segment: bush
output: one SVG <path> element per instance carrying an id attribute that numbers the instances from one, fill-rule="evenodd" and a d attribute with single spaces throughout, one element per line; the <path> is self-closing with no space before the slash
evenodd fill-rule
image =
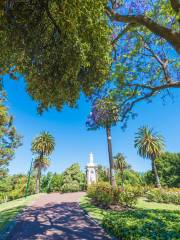
<path id="1" fill-rule="evenodd" d="M 85 190 L 86 186 L 86 178 L 84 173 L 82 172 L 81 172 L 79 164 L 75 163 L 76 164 L 72 164 L 69 168 L 66 169 L 62 175 L 62 184 L 61 191 L 64 192 L 75 192 Z"/>
<path id="2" fill-rule="evenodd" d="M 94 184 L 88 187 L 87 195 L 91 198 L 94 203 L 98 205 L 103 207 L 107 207 L 113 203 L 113 192 L 112 188 L 110 184 L 106 182 L 100 182 L 96 184 Z"/>
<path id="3" fill-rule="evenodd" d="M 146 197 L 149 201 L 163 203 L 167 203 L 180 204 L 180 190 L 178 189 L 153 189 L 149 191 L 148 191 L 146 195 Z"/>
<path id="4" fill-rule="evenodd" d="M 180 239 L 180 235 L 178 232 L 180 228 L 180 217 L 179 212 L 162 211 L 158 210 L 138 210 L 132 211 L 133 210 L 129 211 L 114 213 L 110 213 L 106 214 L 104 218 L 102 223 L 105 228 L 112 234 L 119 239 L 128 240 L 138 240 L 136 239 L 143 240 L 171 240 Z"/>
<path id="5" fill-rule="evenodd" d="M 87 195 L 88 193 L 88 195 L 96 205 L 107 208 L 108 207 L 111 205 L 115 205 L 117 204 L 126 207 L 132 207 L 136 204 L 137 200 L 137 199 L 141 194 L 140 188 L 136 187 L 125 186 L 124 190 L 116 187 L 117 188 L 112 188 L 110 184 L 106 182 L 102 182 L 100 183 L 94 184 L 88 187 Z"/>

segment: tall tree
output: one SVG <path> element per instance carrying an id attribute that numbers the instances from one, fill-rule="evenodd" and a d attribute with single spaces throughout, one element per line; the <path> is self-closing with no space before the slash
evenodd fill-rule
<path id="1" fill-rule="evenodd" d="M 49 166 L 49 161 L 47 157 L 52 153 L 55 147 L 55 141 L 53 136 L 48 132 L 43 132 L 33 140 L 32 145 L 32 152 L 37 155 L 34 162 L 34 168 L 37 169 L 36 186 L 36 193 L 39 193 L 40 189 L 40 183 L 41 173 L 42 169 L 44 169 Z"/>
<path id="2" fill-rule="evenodd" d="M 88 117 L 86 124 L 89 130 L 95 130 L 101 127 L 106 129 L 106 131 L 108 147 L 109 163 L 110 167 L 110 182 L 113 187 L 116 185 L 114 171 L 113 157 L 112 150 L 111 131 L 111 127 L 117 124 L 117 123 L 119 119 L 119 108 L 116 102 L 113 98 L 109 97 L 106 97 L 96 100 L 92 103 L 92 110 L 89 116 Z"/>
<path id="3" fill-rule="evenodd" d="M 104 81 L 108 77 L 109 71 L 111 45 L 109 36 L 111 31 L 108 25 L 108 19 L 104 12 L 104 8 L 107 1 L 105 0 L 89 1 L 83 0 L 74 0 L 72 5 L 72 0 L 62 1 L 51 0 L 15 1 L 3 0 L 3 10 L 0 16 L 0 40 L 2 61 L 0 61 L 0 70 L 5 72 L 14 70 L 24 74 L 27 85 L 27 90 L 32 97 L 39 103 L 39 112 L 50 107 L 56 107 L 59 111 L 65 103 L 71 106 L 75 105 L 81 91 L 88 95 L 96 88 L 100 87 Z"/>
<path id="4" fill-rule="evenodd" d="M 13 125 L 13 117 L 9 114 L 8 109 L 5 105 L 6 95 L 3 91 L 0 91 L 0 176 L 4 174 L 6 171 L 7 167 L 9 163 L 13 158 L 15 153 L 15 149 L 19 147 L 21 144 L 21 136 L 17 134 L 16 128 Z"/>
<path id="5" fill-rule="evenodd" d="M 162 136 L 154 131 L 152 128 L 150 129 L 147 127 L 142 127 L 140 128 L 139 128 L 135 138 L 135 148 L 137 148 L 138 152 L 138 154 L 144 158 L 148 158 L 151 160 L 152 164 L 152 172 L 154 175 L 156 181 L 156 185 L 159 189 L 161 186 L 160 181 L 157 170 L 156 166 L 155 159 L 161 155 L 164 148 L 164 140 Z"/>

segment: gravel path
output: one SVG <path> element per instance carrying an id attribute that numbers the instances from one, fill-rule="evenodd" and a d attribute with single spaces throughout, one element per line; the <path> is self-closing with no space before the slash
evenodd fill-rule
<path id="1" fill-rule="evenodd" d="M 111 238 L 107 236 L 103 229 L 87 216 L 79 206 L 78 202 L 79 198 L 86 193 L 80 192 L 78 193 L 70 193 L 64 194 L 54 193 L 42 196 L 37 200 L 29 207 L 17 218 L 17 222 L 15 226 L 10 234 L 7 239 L 10 240 L 50 240 L 81 240 L 110 240 Z"/>

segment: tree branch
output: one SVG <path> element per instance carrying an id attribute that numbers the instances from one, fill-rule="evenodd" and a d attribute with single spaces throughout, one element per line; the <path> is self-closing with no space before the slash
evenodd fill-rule
<path id="1" fill-rule="evenodd" d="M 152 86 L 141 84 L 134 84 L 136 83 L 132 84 L 127 84 L 127 86 L 132 87 L 140 87 L 146 89 L 148 89 L 154 92 L 156 92 L 164 89 L 175 88 L 180 88 L 180 81 L 178 82 L 173 82 L 162 85 L 156 86 Z"/>
<path id="2" fill-rule="evenodd" d="M 122 36 L 132 28 L 137 25 L 133 23 L 130 23 L 126 25 L 126 26 L 117 36 L 112 42 L 112 46 L 114 46 L 121 37 Z"/>
<path id="3" fill-rule="evenodd" d="M 172 7 L 175 12 L 178 13 L 180 8 L 180 4 L 178 0 L 170 0 L 171 4 Z"/>
<path id="4" fill-rule="evenodd" d="M 118 22 L 131 23 L 137 24 L 140 26 L 144 26 L 150 30 L 150 31 L 166 40 L 175 48 L 177 52 L 180 52 L 180 33 L 173 31 L 170 29 L 158 24 L 148 17 L 147 17 L 143 15 L 121 15 L 117 13 L 116 13 L 111 9 L 108 7 L 106 7 L 106 12 L 109 17 L 113 20 Z"/>

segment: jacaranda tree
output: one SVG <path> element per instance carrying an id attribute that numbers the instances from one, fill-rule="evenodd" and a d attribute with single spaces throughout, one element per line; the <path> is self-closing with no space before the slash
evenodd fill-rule
<path id="1" fill-rule="evenodd" d="M 13 117 L 9 114 L 8 109 L 5 105 L 4 103 L 6 99 L 6 96 L 4 92 L 2 91 L 0 91 L 0 176 L 2 176 L 6 171 L 9 163 L 13 158 L 15 153 L 15 149 L 19 147 L 21 144 L 21 138 L 23 138 L 19 135 L 17 133 L 16 129 L 13 124 Z"/>
<path id="2" fill-rule="evenodd" d="M 110 169 L 110 182 L 112 186 L 116 185 L 114 173 L 114 169 L 113 158 L 112 150 L 111 133 L 111 127 L 116 125 L 119 119 L 119 108 L 116 102 L 113 98 L 109 97 L 105 97 L 100 99 L 96 99 L 92 104 L 92 109 L 90 114 L 88 117 L 86 124 L 89 130 L 95 130 L 101 127 L 106 129 L 107 138 L 108 146 L 109 161 Z"/>
<path id="3" fill-rule="evenodd" d="M 164 144 L 165 146 L 164 139 L 160 134 L 159 134 L 155 132 L 154 131 L 151 127 L 151 129 L 147 127 L 143 127 L 139 128 L 135 138 L 135 148 L 137 148 L 138 154 L 144 158 L 147 158 L 151 160 L 152 164 L 152 172 L 154 175 L 156 181 L 156 185 L 159 189 L 161 186 L 160 181 L 157 170 L 156 166 L 155 159 L 161 155 L 164 149 Z"/>
<path id="4" fill-rule="evenodd" d="M 39 193 L 40 189 L 40 185 L 41 171 L 42 169 L 46 169 L 49 165 L 49 161 L 48 157 L 53 151 L 55 147 L 55 141 L 53 136 L 48 132 L 42 132 L 40 135 L 35 138 L 32 142 L 32 151 L 36 156 L 35 160 L 34 161 L 34 168 L 37 169 L 36 186 L 36 193 Z"/>
<path id="5" fill-rule="evenodd" d="M 180 88 L 179 61 L 180 44 L 179 19 L 179 14 L 180 4 L 178 0 L 152 0 L 132 0 L 128 1 L 124 0 L 112 0 L 106 8 L 106 12 L 109 18 L 113 31 L 112 37 L 113 53 L 114 60 L 113 65 L 113 74 L 120 97 L 121 95 L 122 88 L 126 90 L 126 95 L 125 104 L 123 106 L 123 115 L 127 117 L 137 103 L 144 101 L 151 101 L 153 96 L 160 95 L 162 99 L 167 96 L 172 96 L 170 89 L 175 89 Z"/>

